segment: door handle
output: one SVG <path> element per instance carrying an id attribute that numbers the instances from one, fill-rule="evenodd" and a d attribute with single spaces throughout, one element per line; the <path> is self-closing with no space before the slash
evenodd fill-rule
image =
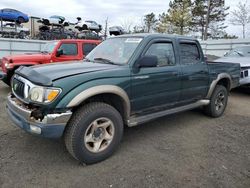
<path id="1" fill-rule="evenodd" d="M 206 73 L 208 72 L 203 70 L 198 73 Z"/>

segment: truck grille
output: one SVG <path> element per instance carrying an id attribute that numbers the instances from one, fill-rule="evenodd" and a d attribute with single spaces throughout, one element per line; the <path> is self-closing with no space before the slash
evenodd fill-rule
<path id="1" fill-rule="evenodd" d="M 23 98 L 24 98 L 24 91 L 25 85 L 22 81 L 18 80 L 15 78 L 13 78 L 12 87 L 13 91 L 18 97 Z"/>

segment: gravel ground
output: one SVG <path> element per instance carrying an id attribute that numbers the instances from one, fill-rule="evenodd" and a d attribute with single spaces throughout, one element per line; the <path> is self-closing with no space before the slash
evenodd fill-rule
<path id="1" fill-rule="evenodd" d="M 223 117 L 215 119 L 210 118 L 202 114 L 200 110 L 194 110 L 162 118 L 140 126 L 125 129 L 124 137 L 119 149 L 112 157 L 103 162 L 94 165 L 86 166 L 80 164 L 69 155 L 64 146 L 62 140 L 47 140 L 30 135 L 13 126 L 6 114 L 5 108 L 6 98 L 9 88 L 0 83 L 0 187 L 154 187 L 215 187 L 236 188 L 240 187 L 245 188 L 250 187 L 250 91 L 244 90 L 237 90 L 232 92 L 229 101 L 228 107 Z"/>

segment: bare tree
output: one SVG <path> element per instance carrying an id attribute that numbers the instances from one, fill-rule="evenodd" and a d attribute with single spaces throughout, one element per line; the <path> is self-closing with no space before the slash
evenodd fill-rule
<path id="1" fill-rule="evenodd" d="M 241 25 L 242 27 L 242 32 L 243 38 L 245 38 L 246 30 L 246 26 L 249 22 L 250 24 L 250 8 L 247 4 L 247 0 L 244 3 L 240 2 L 239 3 L 237 6 L 237 8 L 231 12 L 231 17 L 230 22 L 235 25 Z"/>
<path id="2" fill-rule="evenodd" d="M 126 18 L 121 20 L 120 23 L 122 27 L 126 32 L 131 33 L 132 26 L 134 23 L 134 19 L 133 19 L 129 17 Z"/>

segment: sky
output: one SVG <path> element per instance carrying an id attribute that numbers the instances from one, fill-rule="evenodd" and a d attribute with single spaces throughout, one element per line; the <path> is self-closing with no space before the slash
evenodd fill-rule
<path id="1" fill-rule="evenodd" d="M 157 15 L 168 10 L 169 0 L 103 0 L 88 0 L 90 1 L 82 0 L 43 0 L 39 1 L 33 0 L 0 0 L 0 8 L 11 8 L 16 9 L 28 14 L 30 16 L 34 16 L 38 17 L 47 18 L 52 15 L 60 15 L 66 17 L 67 20 L 73 23 L 76 22 L 76 17 L 80 17 L 84 20 L 94 20 L 103 25 L 104 26 L 105 21 L 108 17 L 109 26 L 118 25 L 126 25 L 126 23 L 141 24 L 143 15 L 153 12 Z M 233 26 L 228 23 L 227 33 L 239 35 L 241 34 L 239 26 Z M 229 14 L 236 7 L 240 0 L 225 0 L 226 6 L 230 6 Z"/>

